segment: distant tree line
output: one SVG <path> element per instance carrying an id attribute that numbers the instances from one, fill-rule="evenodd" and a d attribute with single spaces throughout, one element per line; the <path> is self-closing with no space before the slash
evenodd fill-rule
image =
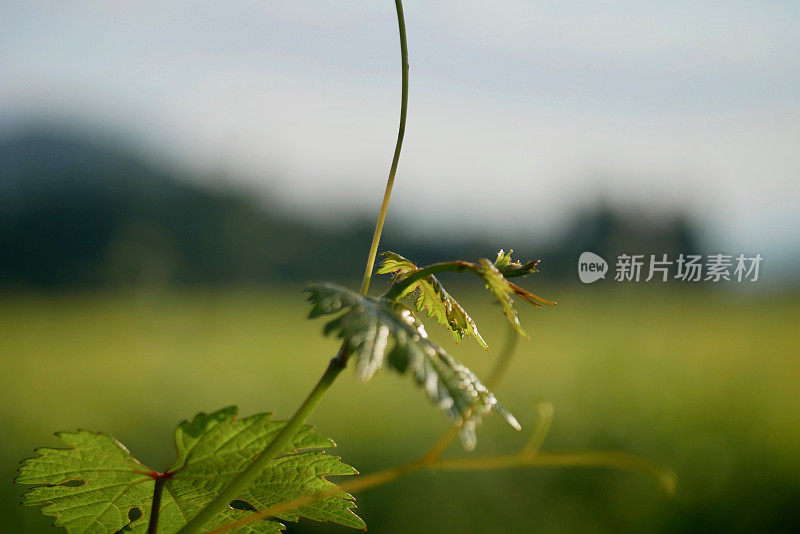
<path id="1" fill-rule="evenodd" d="M 334 231 L 241 193 L 205 187 L 200 182 L 156 166 L 116 145 L 86 141 L 77 135 L 31 134 L 0 142 L 0 288 L 24 288 L 93 287 L 129 285 L 233 285 L 271 283 L 282 280 L 357 279 L 364 266 L 355 259 L 365 255 L 374 222 L 364 217 Z M 610 259 L 618 253 L 698 253 L 699 245 L 695 230 L 684 216 L 657 220 L 596 205 L 578 214 L 562 235 L 548 243 L 525 236 L 511 244 L 521 255 L 544 258 L 542 277 L 574 281 L 577 256 L 587 249 Z M 399 227 L 388 230 L 382 246 L 403 252 L 421 265 L 450 258 L 491 256 L 497 243 L 466 237 L 433 247 Z M 308 259 L 324 257 L 324 263 Z"/>

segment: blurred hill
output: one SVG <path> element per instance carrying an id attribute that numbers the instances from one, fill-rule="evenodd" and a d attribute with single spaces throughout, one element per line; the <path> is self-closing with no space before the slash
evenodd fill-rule
<path id="1" fill-rule="evenodd" d="M 295 219 L 271 213 L 276 210 L 237 194 L 192 185 L 189 177 L 177 176 L 164 169 L 156 168 L 137 156 L 118 147 L 91 143 L 74 137 L 29 135 L 0 144 L 0 277 L 5 285 L 61 286 L 80 285 L 197 283 L 212 284 L 231 282 L 249 283 L 308 274 L 296 265 L 314 249 L 340 250 L 345 256 L 351 243 L 363 244 L 369 237 L 333 235 Z M 348 272 L 348 265 L 331 262 L 334 270 Z"/>
<path id="2" fill-rule="evenodd" d="M 214 285 L 267 283 L 287 279 L 350 279 L 360 276 L 374 222 L 357 214 L 347 216 L 350 222 L 333 230 L 305 221 L 301 214 L 288 213 L 259 195 L 258 201 L 244 193 L 203 186 L 201 180 L 157 165 L 124 146 L 74 133 L 28 133 L 0 142 L 0 287 L 51 287 L 137 285 Z M 685 217 L 652 218 L 644 212 L 624 212 L 601 205 L 578 212 L 562 234 L 547 241 L 516 235 L 512 244 L 522 256 L 544 258 L 542 277 L 574 280 L 575 261 L 581 252 L 588 249 L 608 258 L 620 253 L 695 253 L 699 248 L 696 231 Z M 381 248 L 397 250 L 422 264 L 458 257 L 488 256 L 505 243 L 467 237 L 435 244 L 394 224 L 385 235 Z"/>

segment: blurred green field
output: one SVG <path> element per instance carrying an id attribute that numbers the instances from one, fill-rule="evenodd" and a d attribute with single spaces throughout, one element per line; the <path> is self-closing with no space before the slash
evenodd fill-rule
<path id="1" fill-rule="evenodd" d="M 800 299 L 796 293 L 768 296 L 714 293 L 708 290 L 653 291 L 637 288 L 586 287 L 537 290 L 560 301 L 556 310 L 525 310 L 521 318 L 534 339 L 521 345 L 508 375 L 497 390 L 498 398 L 520 418 L 524 433 L 511 431 L 498 417 L 489 417 L 479 431 L 478 455 L 517 451 L 535 422 L 534 401 L 545 398 L 555 405 L 555 421 L 544 448 L 597 449 L 633 452 L 669 464 L 681 478 L 677 496 L 666 499 L 652 480 L 641 474 L 600 469 L 541 468 L 477 473 L 421 473 L 358 495 L 359 511 L 372 533 L 431 532 L 800 532 L 800 357 L 798 346 Z M 321 373 L 336 348 L 336 341 L 321 337 L 321 323 L 304 320 L 307 309 L 298 288 L 188 292 L 4 296 L 0 305 L 0 384 L 2 388 L 0 466 L 4 482 L 0 502 L 1 529 L 6 532 L 48 532 L 49 520 L 16 504 L 20 489 L 11 485 L 17 462 L 38 446 L 58 446 L 52 431 L 85 428 L 113 433 L 143 462 L 160 469 L 172 460 L 171 432 L 177 422 L 198 412 L 237 403 L 244 414 L 271 410 L 281 419 L 289 416 Z M 367 385 L 357 384 L 351 374 L 344 374 L 310 422 L 339 443 L 336 453 L 365 473 L 418 456 L 446 427 L 446 421 L 407 378 L 383 372 Z M 506 331 L 499 312 L 485 295 L 467 291 L 462 303 L 476 318 L 489 343 L 498 351 Z M 492 357 L 467 340 L 451 350 L 480 376 L 490 367 Z M 289 527 L 292 532 L 348 531 L 307 521 Z M 437 340 L 449 339 L 446 333 L 432 326 L 428 329 Z"/>

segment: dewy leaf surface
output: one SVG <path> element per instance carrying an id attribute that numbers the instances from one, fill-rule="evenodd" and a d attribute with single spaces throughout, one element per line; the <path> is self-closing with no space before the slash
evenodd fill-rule
<path id="1" fill-rule="evenodd" d="M 42 513 L 56 518 L 55 525 L 65 527 L 69 533 L 146 533 L 157 478 L 164 484 L 160 508 L 159 533 L 175 533 L 207 504 L 271 441 L 284 425 L 285 421 L 270 421 L 270 414 L 258 414 L 237 421 L 237 408 L 230 407 L 210 414 L 201 413 L 192 420 L 181 423 L 175 431 L 176 461 L 166 472 L 159 473 L 141 464 L 119 442 L 104 434 L 85 431 L 57 434 L 71 448 L 63 449 L 44 448 L 38 450 L 39 456 L 22 461 L 16 483 L 37 485 L 22 496 L 22 504 L 43 506 Z M 236 505 L 217 517 L 209 527 L 218 526 L 249 515 L 254 510 L 261 510 L 308 495 L 332 490 L 337 486 L 324 478 L 329 475 L 352 475 L 357 471 L 322 450 L 336 445 L 330 439 L 317 435 L 307 425 L 302 427 L 281 455 L 270 463 L 246 492 L 239 496 Z M 262 533 L 278 533 L 284 528 L 279 520 L 296 521 L 302 517 L 364 529 L 366 524 L 351 511 L 355 506 L 352 496 L 343 493 L 282 513 L 275 519 L 260 520 L 240 528 L 235 532 Z"/>
<path id="2" fill-rule="evenodd" d="M 400 298 L 411 295 L 414 301 L 416 310 L 420 312 L 425 311 L 430 317 L 434 317 L 438 323 L 448 328 L 457 342 L 465 337 L 472 336 L 482 346 L 488 350 L 488 346 L 478 331 L 476 323 L 464 309 L 444 288 L 435 276 L 431 275 L 413 283 Z M 418 271 L 419 267 L 409 260 L 394 252 L 386 252 L 377 274 L 386 274 L 393 273 L 392 282 L 398 282 Z"/>
<path id="3" fill-rule="evenodd" d="M 337 315 L 323 327 L 326 334 L 334 333 L 347 342 L 347 348 L 356 361 L 356 373 L 360 379 L 366 381 L 384 364 L 401 373 L 410 372 L 418 385 L 422 386 L 430 399 L 448 414 L 460 428 L 462 441 L 466 449 L 474 448 L 476 442 L 475 429 L 482 415 L 494 410 L 502 416 L 515 428 L 520 428 L 516 419 L 500 405 L 495 397 L 470 370 L 429 340 L 422 324 L 410 309 L 404 305 L 381 298 L 364 297 L 346 288 L 332 284 L 318 284 L 307 287 L 312 305 L 311 318 L 327 315 Z"/>

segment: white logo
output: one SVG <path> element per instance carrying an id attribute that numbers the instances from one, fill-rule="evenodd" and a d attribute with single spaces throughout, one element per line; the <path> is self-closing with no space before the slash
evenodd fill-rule
<path id="1" fill-rule="evenodd" d="M 651 282 L 652 280 L 666 282 L 672 279 L 682 282 L 699 283 L 709 282 L 716 283 L 723 281 L 730 282 L 758 282 L 760 274 L 760 265 L 764 258 L 759 252 L 752 256 L 725 254 L 720 253 L 706 255 L 703 263 L 704 256 L 680 253 L 674 261 L 666 254 L 650 254 L 648 263 L 648 255 L 623 253 L 616 257 L 614 280 L 618 282 Z M 609 266 L 603 258 L 591 252 L 583 252 L 578 259 L 578 274 L 581 281 L 587 285 L 605 277 Z"/>
<path id="2" fill-rule="evenodd" d="M 583 252 L 580 256 L 578 262 L 578 274 L 581 282 L 588 284 L 592 283 L 600 279 L 604 279 L 608 269 L 608 264 L 603 258 L 591 252 Z"/>

